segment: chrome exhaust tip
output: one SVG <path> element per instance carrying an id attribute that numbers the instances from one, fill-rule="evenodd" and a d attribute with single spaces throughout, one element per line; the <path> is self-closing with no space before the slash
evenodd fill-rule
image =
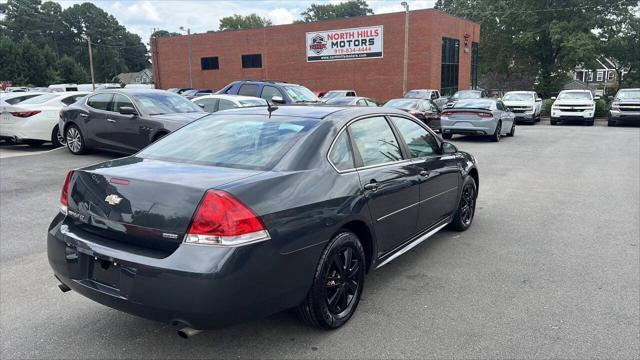
<path id="1" fill-rule="evenodd" d="M 202 332 L 202 330 L 192 329 L 194 328 L 189 327 L 185 327 L 177 331 L 178 335 L 182 338 L 187 339 L 192 337 Z"/>

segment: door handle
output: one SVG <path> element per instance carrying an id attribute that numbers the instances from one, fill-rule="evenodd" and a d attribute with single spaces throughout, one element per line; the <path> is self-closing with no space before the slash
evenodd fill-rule
<path id="1" fill-rule="evenodd" d="M 88 114 L 83 113 L 79 113 L 79 116 L 84 117 L 88 117 Z"/>
<path id="2" fill-rule="evenodd" d="M 419 175 L 425 177 L 429 176 L 430 172 L 426 170 L 423 170 L 419 172 Z"/>
<path id="3" fill-rule="evenodd" d="M 375 191 L 378 189 L 378 184 L 374 182 L 371 182 L 364 185 L 364 190 Z"/>
<path id="4" fill-rule="evenodd" d="M 116 120 L 108 118 L 107 117 L 107 122 L 114 123 L 116 122 Z"/>

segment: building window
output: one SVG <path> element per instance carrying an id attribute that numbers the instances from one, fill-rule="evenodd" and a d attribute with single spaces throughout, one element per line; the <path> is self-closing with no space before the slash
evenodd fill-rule
<path id="1" fill-rule="evenodd" d="M 250 54 L 246 55 L 242 55 L 242 67 L 245 68 L 260 68 L 262 67 L 262 63 L 261 54 Z"/>
<path id="2" fill-rule="evenodd" d="M 608 74 L 608 79 L 610 80 L 614 80 L 615 76 L 615 72 L 613 71 L 609 71 Z"/>
<path id="3" fill-rule="evenodd" d="M 593 81 L 593 73 L 590 71 L 589 70 L 588 76 L 587 78 L 589 82 Z"/>
<path id="4" fill-rule="evenodd" d="M 603 73 L 602 71 L 598 71 L 597 74 L 597 80 L 598 82 L 602 82 L 603 80 Z"/>
<path id="5" fill-rule="evenodd" d="M 441 94 L 446 96 L 451 95 L 458 90 L 459 60 L 459 39 L 443 38 L 442 41 L 441 89 Z"/>
<path id="6" fill-rule="evenodd" d="M 201 58 L 201 69 L 204 70 L 215 70 L 219 69 L 219 62 L 218 57 L 204 57 L 206 58 Z"/>
<path id="7" fill-rule="evenodd" d="M 475 42 L 472 42 L 471 65 L 471 76 L 470 81 L 471 79 L 471 89 L 476 89 L 478 86 L 478 58 L 479 44 Z"/>

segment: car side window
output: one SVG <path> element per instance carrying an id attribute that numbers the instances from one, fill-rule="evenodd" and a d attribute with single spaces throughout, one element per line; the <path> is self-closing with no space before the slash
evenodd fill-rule
<path id="1" fill-rule="evenodd" d="M 433 91 L 431 94 L 431 99 L 433 100 L 437 98 L 436 95 L 435 91 L 434 93 Z"/>
<path id="2" fill-rule="evenodd" d="M 203 98 L 205 99 L 200 99 L 193 102 L 195 103 L 203 108 L 203 110 L 207 112 L 212 113 L 216 111 L 216 106 L 218 102 L 218 99 L 214 98 Z"/>
<path id="3" fill-rule="evenodd" d="M 391 117 L 392 121 L 400 133 L 408 147 L 412 158 L 418 158 L 438 154 L 438 143 L 434 135 L 429 132 L 414 121 L 401 117 Z"/>
<path id="4" fill-rule="evenodd" d="M 243 84 L 240 88 L 238 92 L 238 95 L 251 96 L 255 97 L 257 95 L 258 85 L 256 84 Z"/>
<path id="5" fill-rule="evenodd" d="M 61 100 L 62 103 L 68 106 L 74 103 L 80 98 L 84 97 L 86 95 L 75 95 L 73 96 L 67 97 Z"/>
<path id="6" fill-rule="evenodd" d="M 97 94 L 89 98 L 87 102 L 87 105 L 92 108 L 99 110 L 107 111 L 109 107 L 109 105 L 113 96 L 113 94 L 107 93 L 103 93 L 101 94 Z"/>
<path id="7" fill-rule="evenodd" d="M 350 125 L 349 128 L 353 141 L 353 145 L 357 148 L 362 160 L 364 166 L 369 166 L 382 164 L 400 160 L 402 159 L 400 147 L 390 127 L 385 118 L 377 116 L 360 120 Z"/>
<path id="8" fill-rule="evenodd" d="M 113 98 L 112 103 L 111 111 L 116 112 L 120 112 L 121 107 L 130 107 L 134 108 L 133 104 L 132 103 L 129 98 L 123 95 L 119 94 L 115 94 Z"/>
<path id="9" fill-rule="evenodd" d="M 372 100 L 370 99 L 365 100 L 367 101 L 368 106 L 372 107 L 376 107 L 379 105 Z"/>
<path id="10" fill-rule="evenodd" d="M 218 107 L 218 111 L 235 108 L 238 106 L 231 101 L 224 99 L 220 99 Z"/>
<path id="11" fill-rule="evenodd" d="M 353 154 L 350 145 L 348 136 L 346 131 L 343 131 L 339 137 L 335 141 L 329 155 L 329 159 L 336 169 L 341 170 L 345 170 L 352 169 L 355 167 Z"/>
<path id="12" fill-rule="evenodd" d="M 365 106 L 367 105 L 365 100 L 364 99 L 360 99 L 357 101 L 357 105 L 360 106 Z"/>
<path id="13" fill-rule="evenodd" d="M 275 96 L 279 96 L 283 98 L 284 100 L 284 98 L 281 92 L 276 88 L 272 86 L 263 86 L 261 96 L 262 99 L 264 99 L 270 103 L 272 102 L 272 98 Z"/>

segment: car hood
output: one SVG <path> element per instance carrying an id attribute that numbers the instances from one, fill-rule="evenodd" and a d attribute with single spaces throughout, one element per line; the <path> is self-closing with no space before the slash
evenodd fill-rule
<path id="1" fill-rule="evenodd" d="M 593 105 L 595 101 L 591 100 L 577 99 L 564 99 L 560 100 L 556 100 L 553 105 L 566 105 L 564 104 L 573 105 Z"/>
<path id="2" fill-rule="evenodd" d="M 534 102 L 532 101 L 504 101 L 503 99 L 503 103 L 507 106 L 512 107 L 520 107 L 529 106 L 529 107 L 534 105 Z"/>

